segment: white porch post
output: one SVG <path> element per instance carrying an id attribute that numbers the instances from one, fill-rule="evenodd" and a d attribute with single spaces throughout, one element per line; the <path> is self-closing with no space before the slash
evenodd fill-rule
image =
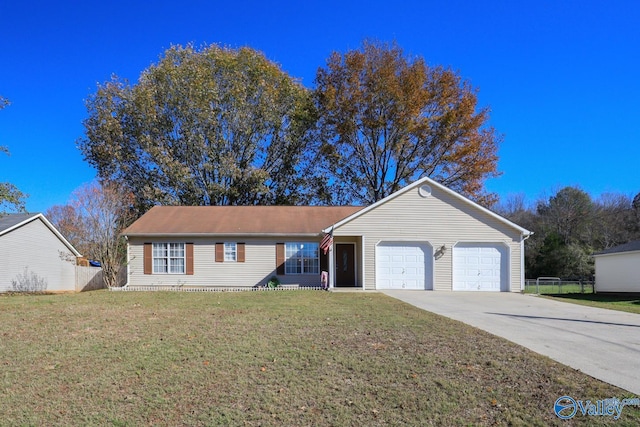
<path id="1" fill-rule="evenodd" d="M 329 284 L 329 288 L 334 288 L 335 286 L 335 282 L 334 275 L 335 271 L 334 266 L 334 262 L 333 251 L 334 243 L 332 243 L 328 253 L 328 262 Z"/>
<path id="2" fill-rule="evenodd" d="M 365 290 L 366 289 L 365 278 L 366 277 L 365 270 L 365 237 L 366 236 L 362 235 L 360 244 L 361 260 L 360 264 L 362 277 L 361 276 L 362 285 L 362 289 Z"/>
<path id="3" fill-rule="evenodd" d="M 525 278 L 526 280 L 525 271 L 525 250 L 524 243 L 526 239 L 524 236 L 521 238 L 520 247 L 520 291 L 524 291 L 525 289 Z"/>

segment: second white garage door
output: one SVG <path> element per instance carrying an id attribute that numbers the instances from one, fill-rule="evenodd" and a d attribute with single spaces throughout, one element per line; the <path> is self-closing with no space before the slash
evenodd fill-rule
<path id="1" fill-rule="evenodd" d="M 507 249 L 504 245 L 489 243 L 464 243 L 456 245 L 453 249 L 453 290 L 466 291 L 505 291 L 507 287 L 506 283 L 507 275 L 506 267 L 507 265 Z"/>
<path id="2" fill-rule="evenodd" d="M 432 247 L 427 243 L 399 242 L 381 242 L 376 248 L 376 287 L 379 289 L 432 289 L 433 266 L 432 261 Z"/>

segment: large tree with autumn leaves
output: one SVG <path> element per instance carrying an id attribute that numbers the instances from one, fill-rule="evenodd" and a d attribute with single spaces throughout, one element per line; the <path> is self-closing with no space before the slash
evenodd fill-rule
<path id="1" fill-rule="evenodd" d="M 381 199 L 418 178 L 429 176 L 481 203 L 490 204 L 494 198 L 484 190 L 484 179 L 496 175 L 498 135 L 488 124 L 488 109 L 477 107 L 476 90 L 452 70 L 428 66 L 422 58 L 407 58 L 398 46 L 366 41 L 360 49 L 341 54 L 332 53 L 325 68 L 318 69 L 315 89 L 305 88 L 262 54 L 250 48 L 230 49 L 212 45 L 201 48 L 176 46 L 165 51 L 158 62 L 144 71 L 136 85 L 115 77 L 89 98 L 85 134 L 78 144 L 86 159 L 97 169 L 100 180 L 117 182 L 133 194 L 140 214 L 155 204 L 213 205 L 280 204 L 368 204 Z"/>
<path id="2" fill-rule="evenodd" d="M 84 121 L 85 135 L 78 143 L 87 161 L 96 168 L 100 179 L 119 183 L 134 195 L 138 211 L 143 212 L 155 204 L 218 205 L 291 204 L 307 202 L 310 192 L 305 191 L 307 173 L 310 138 L 315 121 L 310 91 L 302 86 L 261 53 L 250 48 L 232 49 L 211 45 L 200 48 L 189 45 L 172 47 L 164 52 L 159 61 L 145 70 L 134 85 L 116 77 L 100 86 L 87 102 L 88 118 Z"/>
<path id="3" fill-rule="evenodd" d="M 327 177 L 335 203 L 348 202 L 372 203 L 385 197 L 416 179 L 427 176 L 481 203 L 490 204 L 495 201 L 494 195 L 487 193 L 484 187 L 485 178 L 497 176 L 497 153 L 500 137 L 488 124 L 489 108 L 478 108 L 475 89 L 451 69 L 428 66 L 424 59 L 407 57 L 398 45 L 367 41 L 360 48 L 343 54 L 335 52 L 330 56 L 325 67 L 317 71 L 315 99 L 319 111 L 323 158 L 327 165 Z"/>

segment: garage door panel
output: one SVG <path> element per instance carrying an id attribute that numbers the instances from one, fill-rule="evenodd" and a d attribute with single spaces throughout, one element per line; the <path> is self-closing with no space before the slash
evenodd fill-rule
<path id="1" fill-rule="evenodd" d="M 490 243 L 466 243 L 457 245 L 453 249 L 453 290 L 474 291 L 497 291 L 506 290 L 507 276 L 507 271 L 506 267 L 508 260 L 507 251 L 505 245 Z"/>
<path id="2" fill-rule="evenodd" d="M 400 267 L 395 267 L 391 268 L 391 275 L 395 276 L 398 275 L 402 274 L 404 270 Z"/>
<path id="3" fill-rule="evenodd" d="M 428 243 L 416 242 L 381 242 L 376 248 L 376 288 L 381 289 L 432 289 L 432 273 L 433 269 L 432 260 L 432 248 Z"/>
<path id="4" fill-rule="evenodd" d="M 406 268 L 405 273 L 407 275 L 411 277 L 421 275 L 425 274 L 424 273 L 423 269 L 413 268 Z"/>

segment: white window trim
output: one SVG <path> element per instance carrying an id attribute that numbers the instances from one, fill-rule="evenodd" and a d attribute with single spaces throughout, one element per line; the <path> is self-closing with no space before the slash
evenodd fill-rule
<path id="1" fill-rule="evenodd" d="M 182 242 L 158 242 L 152 244 L 152 274 L 157 275 L 182 275 L 186 274 L 186 244 Z M 171 259 L 182 259 L 182 271 L 179 272 L 175 271 L 171 271 Z M 181 257 L 171 256 L 171 245 L 181 245 L 182 249 L 181 251 L 183 255 Z M 164 259 L 166 262 L 166 271 L 158 272 L 156 268 L 156 259 Z M 160 257 L 156 256 L 156 247 L 161 245 L 164 247 L 164 251 L 167 255 Z"/>
<path id="2" fill-rule="evenodd" d="M 320 274 L 320 254 L 319 243 L 315 242 L 285 242 L 285 275 L 316 275 Z M 302 256 L 294 257 L 289 255 L 291 251 L 291 245 L 296 245 L 296 253 L 303 249 L 305 245 L 315 245 L 315 258 Z M 313 264 L 317 266 L 317 269 L 310 269 L 313 271 L 305 271 L 305 260 L 317 260 Z M 290 266 L 292 265 L 292 261 L 300 264 L 296 264 L 300 267 L 300 272 L 290 272 Z"/>

